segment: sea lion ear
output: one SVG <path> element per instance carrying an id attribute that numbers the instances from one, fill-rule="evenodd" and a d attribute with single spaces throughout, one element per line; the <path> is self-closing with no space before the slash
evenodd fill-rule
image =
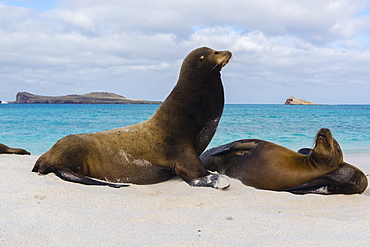
<path id="1" fill-rule="evenodd" d="M 201 61 L 205 60 L 204 59 L 204 56 L 203 55 L 198 59 Z"/>

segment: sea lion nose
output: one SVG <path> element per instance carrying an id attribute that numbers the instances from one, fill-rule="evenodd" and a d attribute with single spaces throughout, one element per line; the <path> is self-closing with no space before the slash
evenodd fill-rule
<path id="1" fill-rule="evenodd" d="M 232 53 L 229 51 L 224 51 L 225 55 L 224 53 L 224 56 L 228 57 L 229 60 L 232 56 Z"/>
<path id="2" fill-rule="evenodd" d="M 216 53 L 222 55 L 218 57 L 216 61 L 217 61 L 217 64 L 221 64 L 222 68 L 223 67 L 227 64 L 228 64 L 228 63 L 232 56 L 232 53 L 229 51 L 221 51 L 223 52 L 218 52 Z"/>

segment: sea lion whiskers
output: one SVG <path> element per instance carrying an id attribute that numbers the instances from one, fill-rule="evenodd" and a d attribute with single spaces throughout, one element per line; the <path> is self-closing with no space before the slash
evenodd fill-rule
<path id="1" fill-rule="evenodd" d="M 217 68 L 217 66 L 221 65 L 221 69 L 222 68 L 228 63 L 228 59 L 227 61 L 223 61 L 215 65 L 210 71 L 215 70 L 213 69 Z"/>
<path id="2" fill-rule="evenodd" d="M 231 52 L 227 52 L 229 53 L 225 53 L 223 56 L 216 59 L 216 64 L 210 71 L 214 70 L 217 66 L 221 65 L 221 69 L 222 68 L 227 64 L 228 64 L 229 61 L 232 57 Z M 221 52 L 215 51 L 214 51 L 213 55 L 219 55 L 220 53 Z"/>
<path id="3" fill-rule="evenodd" d="M 322 139 L 324 142 L 324 146 L 325 144 L 326 148 L 330 149 L 333 148 L 330 142 L 329 141 L 328 136 L 321 132 L 319 132 L 317 136 L 317 139 Z"/>
<path id="4" fill-rule="evenodd" d="M 216 64 L 210 71 L 214 70 L 219 64 Z"/>

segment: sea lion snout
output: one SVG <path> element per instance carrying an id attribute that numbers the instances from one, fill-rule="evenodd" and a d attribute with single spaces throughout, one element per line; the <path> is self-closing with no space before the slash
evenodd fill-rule
<path id="1" fill-rule="evenodd" d="M 318 163 L 323 163 L 330 167 L 335 166 L 339 163 L 340 164 L 343 160 L 343 154 L 339 144 L 334 138 L 331 131 L 327 128 L 323 128 L 318 131 L 318 132 L 316 136 L 315 146 L 310 155 L 315 162 L 322 161 Z"/>
<path id="2" fill-rule="evenodd" d="M 336 149 L 337 147 L 336 141 L 335 140 L 331 132 L 328 128 L 321 128 L 318 132 L 316 136 L 316 138 L 315 145 L 317 150 L 316 151 L 318 152 L 326 150 L 328 151 L 332 149 Z M 322 145 L 323 145 L 323 147 L 319 147 Z"/>
<path id="3" fill-rule="evenodd" d="M 317 136 L 317 138 L 321 138 L 326 139 L 332 137 L 332 135 L 331 131 L 327 128 L 322 128 L 318 131 Z"/>
<path id="4" fill-rule="evenodd" d="M 214 51 L 213 55 L 217 56 L 216 58 L 216 62 L 219 66 L 220 64 L 222 68 L 226 65 L 227 65 L 232 56 L 232 53 L 229 51 Z"/>

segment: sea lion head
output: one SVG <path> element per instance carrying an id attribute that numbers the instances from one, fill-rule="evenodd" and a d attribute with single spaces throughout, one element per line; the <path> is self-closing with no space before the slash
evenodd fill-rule
<path id="1" fill-rule="evenodd" d="M 310 158 L 317 164 L 324 164 L 327 166 L 337 166 L 343 162 L 343 155 L 342 151 L 338 142 L 334 139 L 330 130 L 326 128 L 322 128 L 317 133 L 315 141 L 315 145 L 310 154 Z"/>
<path id="2" fill-rule="evenodd" d="M 205 82 L 209 81 L 210 75 L 214 74 L 218 75 L 221 70 L 229 61 L 232 55 L 231 51 L 218 51 L 211 49 L 207 47 L 201 47 L 190 52 L 184 60 L 181 67 L 180 75 L 188 77 L 190 76 L 199 79 L 195 81 L 201 81 Z"/>

